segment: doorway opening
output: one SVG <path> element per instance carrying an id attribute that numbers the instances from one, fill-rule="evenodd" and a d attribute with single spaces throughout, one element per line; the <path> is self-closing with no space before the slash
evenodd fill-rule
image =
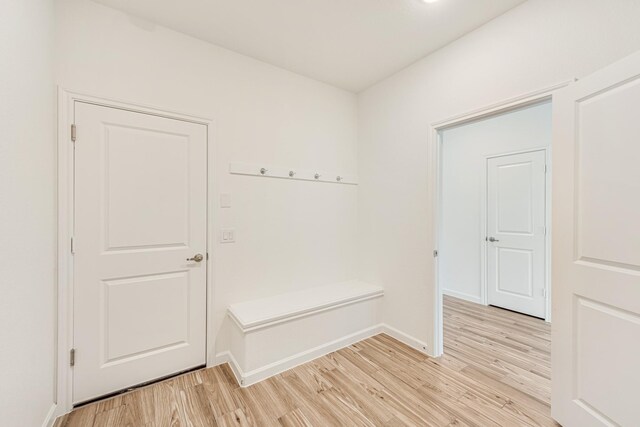
<path id="1" fill-rule="evenodd" d="M 546 91 L 433 125 L 434 134 L 432 148 L 434 160 L 437 251 L 436 274 L 436 333 L 434 339 L 435 355 L 444 353 L 444 295 L 481 306 L 494 306 L 550 321 L 550 238 L 551 232 L 550 215 L 552 106 L 551 94 L 555 87 Z"/>
<path id="2" fill-rule="evenodd" d="M 455 120 L 433 128 L 436 133 L 437 185 L 437 252 L 436 273 L 438 309 L 436 328 L 436 353 L 459 368 L 464 375 L 490 377 L 517 393 L 526 393 L 541 404 L 541 410 L 547 414 L 551 389 L 550 336 L 550 214 L 552 115 L 552 97 L 548 94 L 523 100 L 487 113 Z"/>

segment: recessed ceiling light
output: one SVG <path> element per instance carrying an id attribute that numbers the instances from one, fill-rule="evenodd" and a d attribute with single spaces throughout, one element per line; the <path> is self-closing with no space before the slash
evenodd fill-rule
<path id="1" fill-rule="evenodd" d="M 427 3 L 434 3 L 438 1 L 439 0 L 421 0 L 422 2 Z"/>

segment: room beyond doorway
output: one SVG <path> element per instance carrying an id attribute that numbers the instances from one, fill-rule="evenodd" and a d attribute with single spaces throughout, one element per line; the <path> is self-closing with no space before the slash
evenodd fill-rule
<path id="1" fill-rule="evenodd" d="M 551 139 L 551 101 L 546 100 L 536 103 L 445 129 L 440 132 L 441 150 L 441 219 L 439 227 L 439 283 L 444 294 L 484 305 L 493 305 L 548 320 L 549 271 L 549 249 L 550 175 L 549 154 Z"/>

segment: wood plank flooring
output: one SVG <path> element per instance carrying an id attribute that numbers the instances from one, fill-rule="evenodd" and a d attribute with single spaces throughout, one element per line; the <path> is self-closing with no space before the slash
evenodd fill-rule
<path id="1" fill-rule="evenodd" d="M 558 426 L 550 417 L 550 327 L 543 321 L 496 308 L 477 305 L 445 296 L 445 355 L 437 359 L 427 357 L 384 334 L 366 340 L 285 372 L 248 388 L 240 388 L 227 365 L 197 371 L 82 407 L 58 419 L 56 427 L 87 426 L 139 426 L 152 427 L 175 426 L 539 426 Z"/>

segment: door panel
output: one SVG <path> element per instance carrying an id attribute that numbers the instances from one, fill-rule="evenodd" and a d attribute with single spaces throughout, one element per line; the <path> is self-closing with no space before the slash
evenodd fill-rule
<path id="1" fill-rule="evenodd" d="M 533 267 L 533 251 L 525 249 L 501 248 L 496 248 L 497 264 L 498 264 L 496 277 L 497 281 L 496 287 L 498 292 L 512 294 L 518 296 L 530 298 L 533 296 L 533 279 L 532 275 Z"/>
<path id="2" fill-rule="evenodd" d="M 134 277 L 103 281 L 101 298 L 105 308 L 104 318 L 100 320 L 105 329 L 101 333 L 104 340 L 104 364 L 132 357 L 137 357 L 156 351 L 184 345 L 188 343 L 189 321 L 188 296 L 189 278 L 187 272 L 175 272 L 148 276 Z M 150 295 L 154 295 L 154 304 L 141 305 L 138 301 L 143 301 Z"/>
<path id="3" fill-rule="evenodd" d="M 489 304 L 540 317 L 545 317 L 545 193 L 545 151 L 535 151 L 533 152 L 490 158 L 487 163 L 488 173 L 488 186 L 487 225 L 488 236 L 494 241 L 488 241 L 487 257 L 488 261 L 488 296 Z"/>
<path id="4" fill-rule="evenodd" d="M 637 164 L 640 157 L 640 122 L 637 115 L 640 108 L 640 54 L 636 54 L 571 85 L 554 96 L 554 164 L 558 172 L 553 181 L 554 206 L 553 271 L 554 282 L 552 344 L 552 414 L 561 424 L 583 426 L 640 425 L 640 408 L 637 397 L 637 386 L 640 382 L 640 253 L 640 230 L 637 223 L 640 216 L 640 171 Z"/>
<path id="5" fill-rule="evenodd" d="M 577 102 L 578 148 L 578 213 L 579 217 L 577 241 L 579 245 L 579 256 L 597 263 L 616 264 L 636 270 L 640 264 L 640 253 L 637 249 L 640 241 L 640 227 L 629 225 L 637 222 L 640 209 L 640 169 L 638 163 L 640 148 L 632 135 L 640 135 L 640 122 L 635 111 L 622 108 L 627 105 L 634 105 L 640 98 L 640 80 L 633 80 Z"/>
<path id="6" fill-rule="evenodd" d="M 105 179 L 103 193 L 106 200 L 103 201 L 105 220 L 105 249 L 113 251 L 146 248 L 184 247 L 188 245 L 189 184 L 189 165 L 188 160 L 189 140 L 186 135 L 176 135 L 145 129 L 134 129 L 105 123 L 104 128 L 105 159 L 104 157 Z M 163 192 L 149 191 L 153 187 L 163 188 Z"/>
<path id="7" fill-rule="evenodd" d="M 615 418 L 618 425 L 638 425 L 637 411 L 635 409 L 638 399 L 637 393 L 611 394 L 616 390 L 636 390 L 639 378 L 638 372 L 629 371 L 629 367 L 635 367 L 640 357 L 637 347 L 637 342 L 640 335 L 640 317 L 636 314 L 626 312 L 614 307 L 605 305 L 595 301 L 580 297 L 576 299 L 574 309 L 577 320 L 575 358 L 577 362 L 576 395 L 579 403 L 595 413 L 606 414 L 616 414 Z M 602 347 L 613 355 L 616 363 L 608 363 L 597 356 L 603 356 Z"/>
<path id="8" fill-rule="evenodd" d="M 206 254 L 206 199 L 207 183 L 206 126 L 197 124 L 76 101 L 75 115 L 78 137 L 75 143 L 74 306 L 74 347 L 76 351 L 73 396 L 74 404 L 200 365 L 205 364 L 206 286 L 206 262 L 187 261 L 196 253 Z"/>
<path id="9" fill-rule="evenodd" d="M 496 167 L 498 176 L 494 183 L 497 187 L 496 200 L 497 214 L 495 221 L 496 232 L 506 234 L 532 235 L 533 231 L 532 219 L 532 204 L 534 196 L 532 192 L 532 164 L 530 160 L 519 162 L 517 158 L 513 164 L 509 162 L 495 165 L 499 160 L 491 159 L 489 163 L 490 167 Z"/>

